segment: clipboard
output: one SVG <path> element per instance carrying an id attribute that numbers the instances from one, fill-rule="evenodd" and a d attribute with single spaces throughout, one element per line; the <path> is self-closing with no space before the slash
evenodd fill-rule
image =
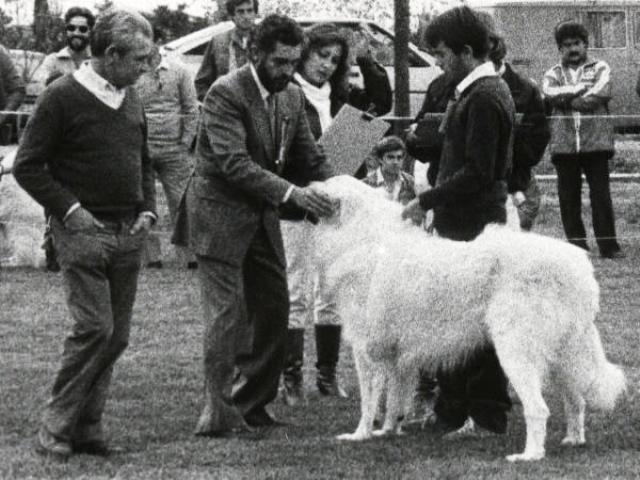
<path id="1" fill-rule="evenodd" d="M 324 150 L 328 160 L 334 167 L 336 174 L 340 175 L 344 174 L 351 175 L 355 174 L 378 141 L 380 141 L 388 130 L 390 126 L 386 121 L 376 118 L 347 104 L 345 104 L 336 115 L 331 124 L 318 141 Z"/>

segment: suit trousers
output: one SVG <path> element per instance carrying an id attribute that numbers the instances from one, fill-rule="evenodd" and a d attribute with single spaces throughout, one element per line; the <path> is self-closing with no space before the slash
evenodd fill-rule
<path id="1" fill-rule="evenodd" d="M 340 325 L 340 319 L 335 301 L 328 293 L 325 273 L 320 264 L 316 259 L 313 231 L 314 225 L 307 221 L 295 221 L 283 220 L 280 222 L 287 265 L 287 276 L 289 288 L 290 309 L 289 318 L 289 328 L 304 328 L 311 324 L 313 316 L 313 323 L 321 325 Z"/>
<path id="2" fill-rule="evenodd" d="M 588 182 L 594 232 L 600 253 L 607 254 L 620 250 L 616 237 L 614 216 L 609 183 L 609 152 L 588 152 L 577 154 L 561 154 L 553 155 L 552 160 L 558 175 L 558 190 L 561 218 L 565 233 L 569 242 L 587 250 L 586 233 L 581 214 L 582 208 L 582 172 Z"/>
<path id="3" fill-rule="evenodd" d="M 131 217 L 118 220 L 102 220 L 106 228 L 71 233 L 55 218 L 51 219 L 52 236 L 62 271 L 68 309 L 74 322 L 72 331 L 65 341 L 61 365 L 54 382 L 51 394 L 43 416 L 43 426 L 54 436 L 65 441 L 102 440 L 102 418 L 114 364 L 128 344 L 131 319 L 141 261 L 141 251 L 146 234 L 142 232 L 135 235 L 130 235 L 129 230 L 135 218 Z"/>
<path id="4" fill-rule="evenodd" d="M 231 417 L 238 412 L 243 416 L 270 403 L 277 396 L 278 384 L 284 362 L 289 304 L 285 269 L 270 243 L 264 227 L 260 226 L 254 237 L 241 267 L 209 257 L 197 255 L 205 326 L 204 349 L 205 404 L 198 428 L 200 432 L 225 430 L 233 427 Z"/>

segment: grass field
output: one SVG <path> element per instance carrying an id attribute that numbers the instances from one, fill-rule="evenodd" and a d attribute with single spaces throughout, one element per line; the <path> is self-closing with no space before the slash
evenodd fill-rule
<path id="1" fill-rule="evenodd" d="M 130 346 L 117 365 L 105 422 L 110 438 L 128 451 L 106 460 L 80 455 L 63 464 L 50 463 L 35 455 L 31 449 L 40 413 L 58 364 L 63 338 L 69 328 L 60 276 L 29 269 L 0 269 L 0 479 L 22 478 L 221 479 L 431 479 L 509 479 L 520 478 L 605 479 L 640 478 L 640 407 L 637 388 L 640 377 L 640 184 L 618 183 L 613 186 L 619 233 L 628 258 L 616 261 L 603 260 L 594 254 L 593 261 L 601 287 L 601 313 L 597 321 L 609 358 L 624 367 L 631 388 L 613 413 L 589 412 L 586 423 L 588 445 L 578 449 L 562 448 L 559 444 L 564 432 L 560 400 L 552 389 L 546 395 L 551 410 L 546 460 L 531 464 L 508 464 L 503 457 L 524 447 L 524 427 L 520 405 L 514 406 L 507 435 L 454 441 L 442 441 L 420 430 L 403 437 L 355 444 L 335 442 L 334 435 L 354 430 L 359 415 L 357 385 L 349 348 L 345 346 L 341 367 L 342 380 L 352 397 L 347 400 L 324 400 L 315 391 L 313 381 L 313 339 L 308 336 L 305 369 L 308 405 L 294 409 L 275 402 L 273 412 L 293 425 L 270 432 L 262 441 L 201 439 L 191 434 L 202 402 L 201 323 L 195 274 L 171 263 L 163 270 L 145 270 L 141 276 Z M 544 205 L 537 231 L 561 238 L 555 183 L 544 184 Z"/>

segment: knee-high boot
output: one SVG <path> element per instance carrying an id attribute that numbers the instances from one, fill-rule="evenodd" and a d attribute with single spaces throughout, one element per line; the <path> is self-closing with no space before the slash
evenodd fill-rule
<path id="1" fill-rule="evenodd" d="M 341 341 L 341 331 L 342 327 L 339 325 L 315 325 L 315 333 L 317 356 L 317 387 L 321 394 L 329 396 L 333 396 L 341 398 L 348 398 L 348 394 L 339 386 L 336 376 L 336 369 L 339 358 L 340 345 Z"/>
<path id="2" fill-rule="evenodd" d="M 295 406 L 304 402 L 303 379 L 302 369 L 303 363 L 304 341 L 304 329 L 300 328 L 290 328 L 287 332 L 287 350 L 285 360 L 285 366 L 283 372 L 283 381 L 282 396 L 284 403 L 290 406 Z"/>

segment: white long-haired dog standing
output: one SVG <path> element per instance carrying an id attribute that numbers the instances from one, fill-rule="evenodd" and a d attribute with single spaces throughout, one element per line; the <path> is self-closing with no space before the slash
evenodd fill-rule
<path id="1" fill-rule="evenodd" d="M 340 213 L 329 219 L 322 220 L 315 230 L 319 260 L 323 262 L 344 323 L 345 337 L 351 343 L 360 384 L 361 417 L 355 433 L 338 436 L 344 440 L 364 440 L 373 436 L 402 432 L 398 419 L 405 413 L 414 388 L 419 366 L 448 368 L 461 363 L 477 349 L 488 343 L 493 344 L 502 367 L 522 402 L 526 424 L 526 443 L 524 452 L 507 456 L 510 461 L 541 459 L 545 453 L 546 424 L 549 412 L 542 395 L 543 383 L 550 373 L 555 373 L 563 391 L 567 429 L 563 444 L 578 445 L 585 443 L 584 424 L 585 402 L 595 408 L 612 409 L 625 387 L 625 378 L 621 369 L 607 361 L 594 321 L 598 308 L 599 291 L 590 261 L 584 251 L 562 241 L 496 226 L 489 227 L 473 242 L 458 242 L 427 236 L 423 230 L 400 220 L 401 206 L 383 198 L 373 189 L 350 177 L 335 177 L 321 184 L 323 189 L 341 202 Z M 379 397 L 383 392 L 387 395 L 385 420 L 381 430 L 372 431 Z"/>

